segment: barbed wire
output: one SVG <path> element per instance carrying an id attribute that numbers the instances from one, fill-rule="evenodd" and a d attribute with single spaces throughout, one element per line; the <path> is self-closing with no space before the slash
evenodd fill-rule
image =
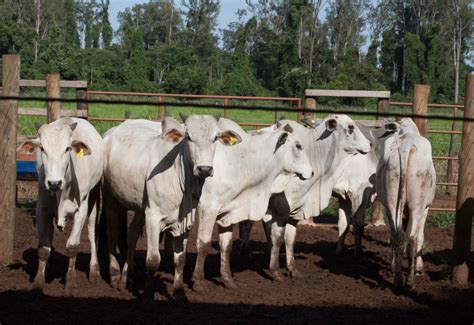
<path id="1" fill-rule="evenodd" d="M 97 99 L 87 98 L 82 99 L 78 98 L 61 98 L 30 96 L 0 96 L 0 100 L 33 101 L 75 103 L 100 104 L 116 104 L 142 106 L 163 106 L 188 107 L 214 109 L 245 110 L 279 112 L 302 113 L 314 113 L 341 114 L 365 116 L 369 115 L 381 117 L 403 117 L 441 120 L 474 122 L 474 118 L 455 116 L 431 115 L 411 114 L 392 112 L 358 111 L 343 109 L 327 109 L 323 108 L 319 109 L 298 108 L 287 106 L 264 106 L 233 104 L 228 104 L 188 102 L 178 102 L 164 101 L 159 103 L 155 102 L 140 100 Z"/>

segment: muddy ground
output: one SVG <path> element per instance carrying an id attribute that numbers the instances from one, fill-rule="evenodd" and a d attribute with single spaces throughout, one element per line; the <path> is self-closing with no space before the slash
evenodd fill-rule
<path id="1" fill-rule="evenodd" d="M 180 323 L 185 322 L 202 323 L 332 323 L 336 322 L 355 323 L 394 323 L 405 322 L 428 323 L 457 323 L 474 324 L 474 283 L 464 288 L 453 287 L 448 280 L 450 271 L 448 266 L 452 244 L 452 229 L 426 228 L 425 275 L 418 277 L 415 289 L 397 292 L 392 289 L 392 276 L 390 270 L 390 251 L 387 228 L 367 228 L 363 244 L 365 251 L 362 261 L 352 258 L 352 236 L 348 235 L 348 247 L 340 261 L 334 255 L 337 231 L 334 227 L 299 227 L 296 249 L 296 264 L 304 275 L 304 279 L 291 279 L 287 277 L 283 283 L 273 282 L 267 274 L 268 253 L 262 228 L 259 224 L 253 228 L 251 245 L 253 252 L 245 257 L 238 254 L 238 239 L 234 243 L 232 258 L 232 268 L 239 288 L 235 290 L 225 289 L 220 282 L 218 245 L 216 235 L 206 266 L 206 273 L 211 287 L 206 294 L 198 294 L 187 287 L 186 292 L 189 303 L 180 306 L 169 298 L 172 289 L 173 269 L 170 259 L 164 261 L 156 278 L 156 290 L 154 302 L 143 300 L 140 292 L 117 291 L 107 284 L 107 271 L 103 269 L 103 279 L 97 283 L 89 283 L 87 276 L 90 255 L 86 228 L 83 233 L 81 247 L 77 263 L 79 287 L 73 298 L 64 296 L 64 278 L 67 267 L 67 259 L 64 254 L 67 233 L 56 232 L 54 242 L 55 250 L 50 259 L 44 296 L 31 291 L 31 281 L 37 267 L 37 241 L 30 211 L 18 208 L 15 229 L 15 255 L 11 265 L 0 267 L 0 324 L 45 323 Z M 143 290 L 145 257 L 144 238 L 141 238 L 136 259 L 138 266 L 138 288 Z M 185 277 L 188 286 L 196 256 L 195 240 L 196 234 L 195 228 L 191 235 Z M 280 260 L 283 266 L 284 255 Z"/>

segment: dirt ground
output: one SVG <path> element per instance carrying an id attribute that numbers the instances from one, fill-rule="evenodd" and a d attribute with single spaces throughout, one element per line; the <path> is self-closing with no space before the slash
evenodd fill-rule
<path id="1" fill-rule="evenodd" d="M 173 268 L 171 260 L 165 258 L 156 279 L 156 290 L 154 302 L 143 300 L 140 294 L 112 289 L 107 282 L 107 272 L 103 269 L 103 279 L 97 283 L 89 283 L 87 276 L 90 255 L 86 228 L 83 233 L 80 253 L 77 263 L 79 288 L 73 297 L 64 297 L 64 278 L 67 267 L 67 259 L 64 254 L 67 233 L 56 232 L 54 241 L 55 253 L 51 256 L 47 271 L 47 282 L 43 296 L 31 291 L 31 281 L 37 267 L 37 241 L 30 211 L 18 208 L 15 229 L 15 257 L 10 266 L 0 268 L 0 324 L 47 323 L 180 323 L 184 322 L 199 323 L 387 323 L 412 322 L 421 323 L 457 323 L 474 324 L 474 286 L 471 273 L 471 284 L 464 288 L 453 287 L 448 280 L 449 274 L 449 255 L 452 244 L 452 229 L 427 228 L 424 259 L 426 274 L 417 278 L 416 289 L 395 292 L 392 288 L 392 276 L 390 270 L 390 251 L 387 228 L 367 228 L 363 244 L 365 249 L 363 260 L 355 260 L 352 256 L 352 236 L 348 235 L 348 247 L 340 261 L 334 255 L 337 233 L 335 227 L 299 227 L 296 249 L 297 265 L 304 275 L 303 279 L 286 279 L 281 283 L 272 281 L 267 274 L 268 256 L 262 226 L 256 225 L 252 231 L 251 247 L 254 251 L 248 256 L 239 256 L 238 251 L 238 240 L 234 242 L 232 257 L 232 268 L 239 288 L 235 290 L 224 289 L 219 278 L 219 255 L 216 235 L 206 266 L 206 273 L 211 289 L 205 294 L 198 294 L 187 287 L 186 292 L 189 303 L 180 306 L 169 298 L 172 290 Z M 195 239 L 196 226 L 190 237 L 185 282 L 189 284 L 196 257 Z M 138 265 L 137 287 L 143 290 L 145 256 L 143 239 L 141 237 L 136 258 Z M 281 264 L 285 260 L 282 253 Z"/>

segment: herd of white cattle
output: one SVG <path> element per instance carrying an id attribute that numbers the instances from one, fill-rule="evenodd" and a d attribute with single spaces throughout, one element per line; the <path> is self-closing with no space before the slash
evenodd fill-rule
<path id="1" fill-rule="evenodd" d="M 160 239 L 165 233 L 171 238 L 175 268 L 173 294 L 178 297 L 184 294 L 183 274 L 188 234 L 198 218 L 197 257 L 191 285 L 195 291 L 205 290 L 204 267 L 214 227 L 217 222 L 221 259 L 221 278 L 226 287 L 235 288 L 229 261 L 232 242 L 232 229 L 235 224 L 241 223 L 241 240 L 244 248 L 249 239 L 250 227 L 253 222 L 263 220 L 271 251 L 269 272 L 275 280 L 283 280 L 279 264 L 279 248 L 285 242 L 287 267 L 290 277 L 300 276 L 295 263 L 294 248 L 298 222 L 319 215 L 328 205 L 333 192 L 340 198 L 338 255 L 342 250 L 344 239 L 351 223 L 354 230 L 356 255 L 361 254 L 365 211 L 377 195 L 385 207 L 391 231 L 392 263 L 396 286 L 413 285 L 415 274 L 422 271 L 423 230 L 429 207 L 434 198 L 436 181 L 429 142 L 421 136 L 414 122 L 408 118 L 386 121 L 383 128 L 369 129 L 345 115 L 332 115 L 316 124 L 283 120 L 258 132 L 248 133 L 232 120 L 205 115 L 190 115 L 181 123 L 168 116 L 160 123 L 144 120 L 128 120 L 106 132 L 103 139 L 88 121 L 74 118 L 63 118 L 39 128 L 37 138 L 22 144 L 20 151 L 37 152 L 38 196 L 36 219 L 39 242 L 38 249 L 39 267 L 33 283 L 37 289 L 44 289 L 46 265 L 51 251 L 55 224 L 62 231 L 69 217 L 73 219 L 73 226 L 66 245 L 66 253 L 69 259 L 65 290 L 70 295 L 75 287 L 75 265 L 82 229 L 87 219 L 91 253 L 89 278 L 94 281 L 100 277 L 97 253 L 99 217 L 106 228 L 106 241 L 109 254 L 111 285 L 118 288 L 133 286 L 134 253 L 137 241 L 144 227 L 147 241 L 145 296 L 153 295 L 154 276 L 160 264 Z M 406 239 L 409 270 L 406 281 L 402 272 L 403 247 Z M 134 210 L 134 217 L 128 227 L 127 212 Z"/>

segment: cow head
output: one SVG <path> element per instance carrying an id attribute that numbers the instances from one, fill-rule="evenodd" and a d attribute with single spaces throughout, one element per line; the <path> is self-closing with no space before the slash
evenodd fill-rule
<path id="1" fill-rule="evenodd" d="M 162 137 L 169 141 L 176 142 L 183 140 L 188 146 L 193 166 L 193 172 L 195 176 L 199 176 L 205 178 L 213 175 L 213 163 L 217 140 L 225 145 L 230 146 L 240 143 L 242 139 L 237 133 L 231 130 L 220 130 L 217 124 L 217 118 L 207 115 L 192 115 L 188 117 L 181 116 L 185 125 L 180 125 L 177 121 L 169 117 L 165 118 L 163 122 L 163 133 Z"/>
<path id="2" fill-rule="evenodd" d="M 281 160 L 285 162 L 284 167 L 284 172 L 291 174 L 296 174 L 300 179 L 305 180 L 311 178 L 314 174 L 313 170 L 305 153 L 302 143 L 294 136 L 292 127 L 288 124 L 280 127 L 277 123 L 278 128 L 283 131 L 279 136 L 275 145 L 274 154 L 277 154 Z"/>
<path id="3" fill-rule="evenodd" d="M 384 122 L 384 127 L 387 132 L 392 133 L 400 133 L 398 134 L 412 133 L 419 134 L 419 132 L 418 128 L 412 119 L 403 117 L 405 118 L 385 119 Z"/>
<path id="4" fill-rule="evenodd" d="M 62 124 L 56 122 L 44 125 L 38 130 L 38 138 L 23 143 L 20 150 L 23 152 L 28 152 L 32 153 L 35 149 L 40 150 L 40 155 L 44 170 L 44 180 L 46 189 L 50 191 L 58 191 L 64 189 L 65 183 L 65 177 L 70 165 L 71 159 L 77 159 L 77 157 L 82 157 L 92 154 L 89 146 L 82 142 L 73 140 L 72 135 L 78 124 L 71 119 L 65 119 Z"/>
<path id="5" fill-rule="evenodd" d="M 333 133 L 337 133 L 342 148 L 346 153 L 351 154 L 359 153 L 364 154 L 368 153 L 371 149 L 371 144 L 369 140 L 365 137 L 356 124 L 349 116 L 345 115 L 331 115 L 324 121 L 326 128 L 326 132 Z"/>

